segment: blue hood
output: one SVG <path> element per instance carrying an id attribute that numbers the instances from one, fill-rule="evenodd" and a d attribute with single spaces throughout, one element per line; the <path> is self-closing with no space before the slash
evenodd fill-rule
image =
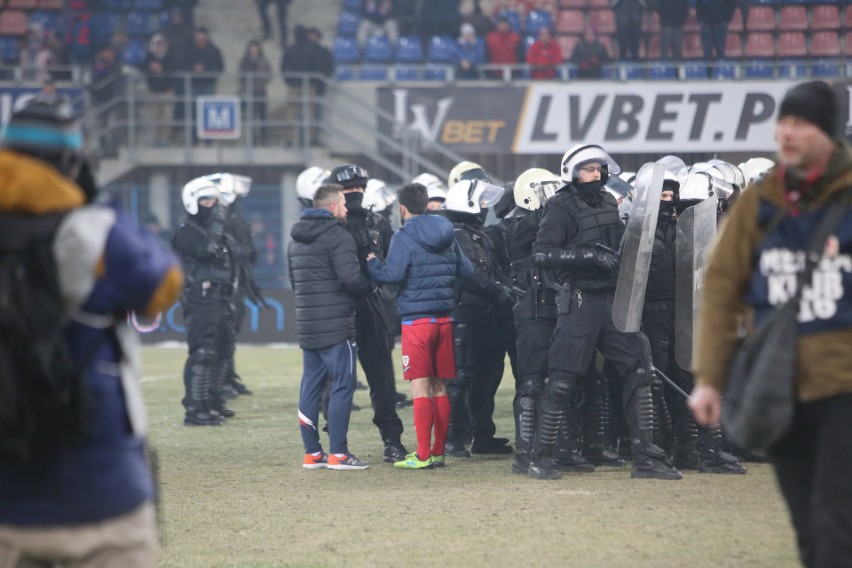
<path id="1" fill-rule="evenodd" d="M 448 249 L 451 245 L 454 239 L 454 235 L 453 226 L 445 217 L 432 214 L 422 214 L 406 221 L 400 230 L 411 237 L 426 250 L 433 253 L 440 253 Z"/>

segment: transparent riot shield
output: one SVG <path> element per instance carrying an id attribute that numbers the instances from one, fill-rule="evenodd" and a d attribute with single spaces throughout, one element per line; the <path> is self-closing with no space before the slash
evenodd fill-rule
<path id="1" fill-rule="evenodd" d="M 661 164 L 646 164 L 638 173 L 634 182 L 635 194 L 622 245 L 619 275 L 613 303 L 613 322 L 618 329 L 627 332 L 634 332 L 640 330 L 645 293 L 647 285 L 665 170 Z"/>
<path id="2" fill-rule="evenodd" d="M 678 217 L 676 234 L 675 287 L 675 359 L 680 367 L 687 370 L 693 370 L 693 355 L 696 346 L 698 317 L 701 308 L 705 267 L 716 237 L 717 219 L 716 211 L 719 204 L 715 195 L 687 209 Z"/>

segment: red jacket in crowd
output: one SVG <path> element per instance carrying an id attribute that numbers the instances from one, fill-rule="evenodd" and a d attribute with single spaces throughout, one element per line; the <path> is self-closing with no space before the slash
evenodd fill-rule
<path id="1" fill-rule="evenodd" d="M 533 79 L 548 79 L 555 78 L 557 74 L 555 67 L 562 63 L 563 59 L 559 45 L 556 41 L 551 40 L 546 43 L 537 39 L 529 49 L 527 55 L 527 62 L 533 67 L 530 77 Z"/>
<path id="2" fill-rule="evenodd" d="M 486 41 L 490 63 L 499 64 L 514 64 L 518 63 L 517 52 L 518 46 L 521 40 L 519 35 L 513 31 L 502 32 L 496 29 L 486 36 Z"/>

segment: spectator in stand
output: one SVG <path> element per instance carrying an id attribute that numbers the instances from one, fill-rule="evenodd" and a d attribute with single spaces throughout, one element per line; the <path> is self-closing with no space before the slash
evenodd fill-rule
<path id="1" fill-rule="evenodd" d="M 269 5 L 275 5 L 277 20 L 280 36 L 280 44 L 283 50 L 286 47 L 288 38 L 287 35 L 287 13 L 291 0 L 255 0 L 262 26 L 264 41 L 272 38 L 272 30 L 268 12 Z"/>
<path id="2" fill-rule="evenodd" d="M 575 47 L 572 55 L 571 60 L 578 68 L 577 75 L 577 79 L 598 79 L 602 78 L 602 69 L 603 65 L 609 62 L 610 58 L 605 46 L 598 40 L 595 28 L 588 26 L 585 31 L 580 42 Z"/>
<path id="3" fill-rule="evenodd" d="M 718 60 L 724 57 L 728 25 L 733 15 L 736 5 L 735 0 L 696 0 L 696 14 L 701 27 L 701 37 L 706 60 Z"/>
<path id="4" fill-rule="evenodd" d="M 330 77 L 334 70 L 333 56 L 329 50 L 320 44 L 322 36 L 318 29 L 297 26 L 295 30 L 295 43 L 284 52 L 280 68 L 285 82 L 288 88 L 287 120 L 297 123 L 307 120 L 302 115 L 302 100 L 307 97 L 309 102 L 310 121 L 315 124 L 321 119 L 320 108 L 315 99 L 324 95 L 325 89 L 324 81 L 314 78 L 306 81 L 300 74 L 317 73 Z M 287 145 L 293 145 L 300 139 L 303 146 L 305 141 L 300 138 L 302 128 L 290 128 L 290 133 L 287 137 Z M 319 128 L 312 128 L 309 143 L 313 145 L 319 144 Z"/>
<path id="5" fill-rule="evenodd" d="M 487 35 L 486 40 L 489 64 L 515 65 L 519 63 L 519 51 L 521 44 L 521 39 L 518 33 L 511 30 L 509 20 L 504 17 L 498 18 L 497 27 Z M 501 71 L 489 71 L 489 77 L 496 78 L 502 77 Z"/>
<path id="6" fill-rule="evenodd" d="M 21 44 L 19 55 L 19 63 L 21 70 L 21 80 L 43 83 L 49 74 L 49 68 L 53 65 L 54 59 L 53 53 L 45 40 L 45 35 L 41 26 L 35 25 L 30 27 Z"/>
<path id="7" fill-rule="evenodd" d="M 460 23 L 460 0 L 429 0 L 423 4 L 422 34 L 426 38 L 437 35 L 450 35 L 451 31 L 459 29 Z"/>
<path id="8" fill-rule="evenodd" d="M 157 147 L 168 146 L 170 142 L 175 100 L 175 58 L 168 42 L 164 35 L 156 32 L 150 39 L 143 69 L 145 73 L 149 93 L 148 97 L 151 123 L 151 135 L 150 143 Z"/>
<path id="9" fill-rule="evenodd" d="M 239 65 L 240 78 L 239 93 L 242 99 L 243 113 L 252 129 L 255 144 L 265 144 L 265 137 L 264 124 L 267 114 L 267 87 L 272 77 L 272 72 L 270 64 L 264 53 L 260 42 L 253 40 L 248 43 Z"/>
<path id="10" fill-rule="evenodd" d="M 169 13 L 169 21 L 162 33 L 163 33 L 173 53 L 175 69 L 179 71 L 188 71 L 192 69 L 189 63 L 189 56 L 193 48 L 193 34 L 192 29 L 186 22 L 184 13 L 181 8 L 175 7 Z"/>
<path id="11" fill-rule="evenodd" d="M 470 24 L 466 23 L 461 26 L 461 34 L 457 40 L 456 53 L 457 64 L 456 75 L 456 79 L 467 80 L 480 79 L 480 72 L 477 66 L 482 59 L 481 48 L 476 35 L 475 28 Z"/>
<path id="12" fill-rule="evenodd" d="M 527 63 L 532 67 L 530 75 L 530 79 L 553 79 L 558 77 L 556 67 L 563 62 L 563 57 L 558 43 L 553 40 L 551 29 L 544 27 L 539 30 L 538 38 L 530 47 L 527 54 Z"/>
<path id="13" fill-rule="evenodd" d="M 639 59 L 639 47 L 640 43 L 643 11 L 647 8 L 647 0 L 611 0 L 611 5 L 616 17 L 616 29 L 619 51 L 619 59 L 626 61 L 635 61 Z"/>
<path id="14" fill-rule="evenodd" d="M 398 29 L 397 22 L 395 18 L 395 6 L 394 0 L 363 0 L 361 12 L 362 19 L 357 34 L 357 39 L 359 44 L 363 49 L 370 37 L 380 34 L 384 35 L 395 45 L 398 39 Z"/>
<path id="15" fill-rule="evenodd" d="M 425 0 L 396 0 L 396 14 L 399 31 L 402 36 L 421 35 L 422 31 L 423 10 Z"/>
<path id="16" fill-rule="evenodd" d="M 460 12 L 462 15 L 462 22 L 470 24 L 475 28 L 476 35 L 480 37 L 485 37 L 495 28 L 495 24 L 492 18 L 483 10 L 480 0 L 465 0 L 461 7 Z"/>
<path id="17" fill-rule="evenodd" d="M 67 13 L 64 42 L 67 47 L 67 54 L 69 62 L 78 69 L 83 66 L 87 66 L 91 63 L 93 55 L 93 46 L 91 40 L 90 18 L 91 14 L 83 0 L 79 0 L 70 2 Z"/>
<path id="18" fill-rule="evenodd" d="M 189 58 L 192 74 L 198 75 L 191 80 L 193 95 L 210 95 L 215 94 L 218 77 L 224 70 L 224 64 L 221 52 L 217 46 L 211 41 L 208 30 L 202 26 L 195 29 L 193 47 L 190 52 Z"/>
<path id="19" fill-rule="evenodd" d="M 118 30 L 111 34 L 109 44 L 113 51 L 116 59 L 120 64 L 124 62 L 126 53 L 129 45 L 129 37 L 125 32 Z"/>
<path id="20" fill-rule="evenodd" d="M 657 10 L 659 14 L 661 27 L 660 43 L 662 59 L 680 60 L 682 56 L 683 28 L 687 20 L 689 7 L 688 0 L 657 0 Z"/>

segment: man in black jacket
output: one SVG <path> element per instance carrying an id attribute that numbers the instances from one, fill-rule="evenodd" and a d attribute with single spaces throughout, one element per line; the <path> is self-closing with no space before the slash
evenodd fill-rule
<path id="1" fill-rule="evenodd" d="M 322 36 L 318 29 L 297 26 L 295 30 L 295 42 L 284 51 L 280 67 L 284 81 L 288 87 L 287 121 L 296 122 L 309 121 L 315 125 L 322 121 L 322 105 L 318 104 L 317 99 L 325 94 L 325 82 L 318 78 L 307 79 L 305 73 L 319 74 L 331 77 L 334 71 L 334 61 L 331 52 L 320 43 Z M 314 146 L 319 143 L 320 129 L 315 126 L 310 129 L 309 141 L 301 140 L 302 128 L 288 128 L 287 142 L 294 145 L 298 140 L 302 146 L 307 142 Z M 304 117 L 303 111 L 306 107 L 309 115 Z M 307 107 L 303 106 L 303 99 L 307 99 Z"/>
<path id="2" fill-rule="evenodd" d="M 299 344 L 303 351 L 303 371 L 298 412 L 303 442 L 306 450 L 303 466 L 308 469 L 362 470 L 368 467 L 367 463 L 358 459 L 348 451 L 347 435 L 352 399 L 356 383 L 355 362 L 356 350 L 355 301 L 372 293 L 373 285 L 362 275 L 355 242 L 343 226 L 347 210 L 340 186 L 329 184 L 318 189 L 313 200 L 314 209 L 306 209 L 291 231 L 292 240 L 288 249 L 289 277 L 295 293 Z M 321 396 L 327 380 L 332 381 L 328 413 L 329 455 L 324 454 L 319 437 L 318 423 Z"/>

